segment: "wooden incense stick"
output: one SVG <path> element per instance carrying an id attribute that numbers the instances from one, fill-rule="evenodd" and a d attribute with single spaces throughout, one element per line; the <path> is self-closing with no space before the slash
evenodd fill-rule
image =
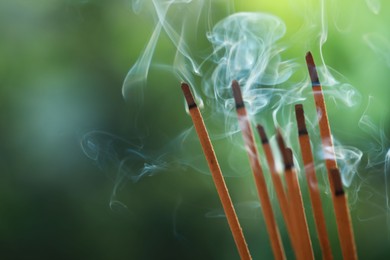
<path id="1" fill-rule="evenodd" d="M 306 56 L 306 61 L 312 85 L 313 95 L 314 93 L 314 99 L 317 111 L 317 115 L 319 123 L 319 127 L 324 153 L 326 166 L 328 170 L 332 169 L 337 168 L 337 163 L 334 150 L 333 142 L 331 134 L 325 102 L 323 93 L 314 61 L 311 52 L 308 52 Z M 332 190 L 334 185 L 331 185 Z"/>
<path id="2" fill-rule="evenodd" d="M 279 204 L 283 218 L 285 222 L 288 234 L 293 248 L 297 257 L 298 252 L 297 237 L 296 239 L 297 234 L 294 233 L 293 222 L 290 214 L 289 213 L 289 207 L 287 198 L 285 192 L 280 174 L 276 170 L 274 157 L 272 151 L 268 138 L 264 129 L 262 125 L 257 125 L 257 130 L 261 140 L 263 149 L 266 157 L 275 191 Z"/>
<path id="3" fill-rule="evenodd" d="M 349 210 L 347 202 L 347 197 L 343 189 L 342 183 L 340 175 L 339 169 L 335 168 L 330 170 L 330 174 L 333 181 L 334 187 L 334 203 L 335 211 L 337 211 L 336 222 L 337 222 L 338 230 L 339 237 L 342 250 L 343 259 L 357 259 L 356 247 L 354 242 L 354 238 L 351 219 Z"/>
<path id="4" fill-rule="evenodd" d="M 296 117 L 298 129 L 300 147 L 305 170 L 307 183 L 308 185 L 312 208 L 318 236 L 322 253 L 322 257 L 324 260 L 329 259 L 333 259 L 332 251 L 331 248 L 326 227 L 326 223 L 322 207 L 320 192 L 318 186 L 318 182 L 316 176 L 315 166 L 309 137 L 305 121 L 303 106 L 299 104 L 295 106 Z"/>
<path id="5" fill-rule="evenodd" d="M 340 226 L 341 221 L 340 218 L 343 218 L 343 212 L 339 212 L 339 210 L 344 209 L 349 210 L 345 199 L 343 200 L 336 199 L 336 193 L 331 171 L 334 169 L 338 169 L 329 123 L 326 108 L 325 102 L 315 63 L 311 53 L 309 51 L 306 56 L 306 61 L 311 81 L 314 98 L 317 110 L 317 117 L 318 117 L 320 133 L 323 147 L 323 152 L 325 156 L 325 160 L 330 186 L 338 230 L 341 247 L 344 258 L 353 259 L 357 259 L 356 247 L 351 223 L 345 226 Z M 341 241 L 348 238 L 351 241 Z M 335 205 L 340 203 L 345 205 Z M 345 227 L 350 228 L 347 231 Z M 348 219 L 346 220 L 350 221 L 352 220 Z M 342 233 L 346 231 L 346 234 Z"/>
<path id="6" fill-rule="evenodd" d="M 252 259 L 246 242 L 234 208 L 226 185 L 217 159 L 210 139 L 201 114 L 195 102 L 188 84 L 182 83 L 181 87 L 185 97 L 189 110 L 192 119 L 204 153 L 210 170 L 225 213 L 241 259 Z"/>
<path id="7" fill-rule="evenodd" d="M 294 168 L 293 156 L 291 148 L 286 148 L 285 143 L 281 134 L 280 130 L 278 128 L 277 133 L 277 141 L 283 160 L 285 167 L 285 173 L 290 210 L 294 221 L 294 226 L 296 229 L 297 238 L 300 249 L 298 256 L 301 259 L 314 259 L 314 256 L 308 228 L 304 206 L 299 183 L 296 172 Z"/>
<path id="8" fill-rule="evenodd" d="M 285 255 L 283 246 L 272 208 L 271 203 L 267 189 L 266 183 L 260 163 L 257 149 L 255 143 L 251 126 L 249 122 L 247 114 L 239 85 L 237 81 L 232 81 L 232 86 L 238 117 L 238 119 L 249 158 L 251 168 L 253 172 L 258 194 L 261 203 L 261 207 L 269 236 L 271 241 L 271 245 L 275 259 L 285 259 Z"/>
<path id="9" fill-rule="evenodd" d="M 279 203 L 283 217 L 286 223 L 289 234 L 291 234 L 290 229 L 291 231 L 292 225 L 291 219 L 288 214 L 288 203 L 287 199 L 280 174 L 276 170 L 274 157 L 272 151 L 269 141 L 264 129 L 262 125 L 257 125 L 258 134 L 259 134 L 268 165 L 275 190 Z M 292 239 L 292 237 L 289 238 Z"/>

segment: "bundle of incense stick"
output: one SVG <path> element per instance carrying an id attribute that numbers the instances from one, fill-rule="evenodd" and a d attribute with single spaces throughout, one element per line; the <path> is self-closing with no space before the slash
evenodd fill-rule
<path id="1" fill-rule="evenodd" d="M 294 166 L 294 157 L 292 149 L 287 147 L 280 129 L 276 130 L 277 143 L 284 165 L 284 175 L 277 172 L 272 150 L 267 136 L 263 126 L 257 124 L 257 130 L 260 137 L 276 195 L 291 243 L 294 252 L 297 259 L 315 259 L 312 247 L 312 242 L 306 218 L 306 210 L 303 201 L 297 172 Z M 309 70 L 317 113 L 321 138 L 329 180 L 340 243 L 344 259 L 357 259 L 356 247 L 353 235 L 351 218 L 336 159 L 322 90 L 313 58 L 310 52 L 306 56 L 307 65 Z M 236 105 L 238 120 L 258 193 L 271 246 L 275 259 L 286 259 L 284 249 L 270 199 L 251 126 L 246 110 L 238 81 L 232 81 L 232 87 L 233 95 Z M 241 259 L 251 259 L 251 257 L 221 171 L 201 114 L 194 100 L 188 84 L 182 82 L 182 89 L 197 133 L 207 161 L 239 253 Z M 301 157 L 307 182 L 315 225 L 323 259 L 334 259 L 328 236 L 315 169 L 315 165 L 309 136 L 305 121 L 303 106 L 299 104 L 295 108 Z M 285 186 L 283 182 L 283 176 L 285 180 Z"/>
<path id="2" fill-rule="evenodd" d="M 356 247 L 354 239 L 352 225 L 348 205 L 342 187 L 341 182 L 336 186 L 335 180 L 340 179 L 337 177 L 335 178 L 331 176 L 337 175 L 338 169 L 329 123 L 324 97 L 319 79 L 319 78 L 312 54 L 309 51 L 306 56 L 306 61 L 311 81 L 314 98 L 317 110 L 317 115 L 319 123 L 319 128 L 322 141 L 323 152 L 325 155 L 325 161 L 329 179 L 335 215 L 342 252 L 344 259 L 357 259 Z"/>
<path id="3" fill-rule="evenodd" d="M 241 93 L 240 87 L 237 81 L 232 82 L 233 95 L 235 100 L 239 124 L 241 129 L 251 168 L 253 172 L 255 182 L 261 204 L 261 208 L 263 212 L 264 218 L 269 236 L 270 236 L 271 244 L 275 259 L 285 259 L 284 251 L 279 232 L 268 193 L 265 179 L 263 173 L 258 154 L 257 147 L 256 147 L 252 130 Z"/>

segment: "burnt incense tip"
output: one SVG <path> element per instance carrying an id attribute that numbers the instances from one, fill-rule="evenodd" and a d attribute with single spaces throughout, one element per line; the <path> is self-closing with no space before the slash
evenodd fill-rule
<path id="1" fill-rule="evenodd" d="M 307 135 L 308 133 L 306 126 L 304 114 L 303 105 L 301 104 L 297 104 L 295 107 L 295 111 L 297 123 L 298 131 L 299 136 L 303 135 Z"/>
<path id="2" fill-rule="evenodd" d="M 306 57 L 306 61 L 307 63 L 312 65 L 315 66 L 313 57 L 311 52 L 309 50 L 306 54 L 305 59 Z"/>
<path id="3" fill-rule="evenodd" d="M 286 146 L 282 135 L 280 129 L 277 129 L 276 132 L 276 136 L 277 142 L 280 152 L 282 156 L 283 161 L 285 165 L 285 167 L 288 160 L 286 152 Z"/>
<path id="4" fill-rule="evenodd" d="M 259 135 L 263 144 L 267 144 L 269 142 L 263 126 L 259 124 L 256 127 Z"/>
<path id="5" fill-rule="evenodd" d="M 285 165 L 285 169 L 288 170 L 292 169 L 294 166 L 293 157 L 293 153 L 291 148 L 286 148 L 285 151 L 285 159 L 284 163 Z"/>
<path id="6" fill-rule="evenodd" d="M 185 98 L 188 105 L 188 108 L 191 109 L 197 106 L 195 102 L 194 98 L 191 92 L 190 87 L 187 83 L 183 82 L 181 85 L 182 90 Z"/>
<path id="7" fill-rule="evenodd" d="M 333 183 L 335 195 L 338 196 L 344 195 L 344 191 L 341 178 L 340 173 L 338 168 L 332 168 L 331 170 L 330 168 L 330 172 Z"/>
<path id="8" fill-rule="evenodd" d="M 291 148 L 286 147 L 286 145 L 281 133 L 281 132 L 278 128 L 277 130 L 277 141 L 282 158 L 285 168 L 285 170 L 289 170 L 293 168 L 294 167 L 293 158 L 293 153 Z"/>
<path id="9" fill-rule="evenodd" d="M 303 105 L 301 104 L 296 104 L 295 106 L 295 110 L 297 114 L 300 113 L 298 114 L 303 115 L 304 111 L 303 110 Z"/>
<path id="10" fill-rule="evenodd" d="M 233 80 L 232 82 L 232 86 L 233 94 L 236 106 L 236 110 L 237 109 L 245 107 L 242 96 L 242 92 L 241 91 L 240 86 L 237 80 Z"/>
<path id="11" fill-rule="evenodd" d="M 277 128 L 276 131 L 276 136 L 278 145 L 281 150 L 285 150 L 286 149 L 283 137 L 279 128 Z"/>
<path id="12" fill-rule="evenodd" d="M 320 84 L 318 74 L 317 72 L 315 63 L 312 55 L 311 52 L 308 52 L 306 55 L 306 61 L 310 77 L 312 83 L 312 87 L 319 86 L 320 86 Z"/>

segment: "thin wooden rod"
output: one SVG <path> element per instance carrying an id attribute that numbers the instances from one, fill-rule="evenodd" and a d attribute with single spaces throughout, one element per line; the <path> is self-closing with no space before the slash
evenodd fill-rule
<path id="1" fill-rule="evenodd" d="M 323 93 L 314 61 L 312 54 L 309 51 L 306 56 L 306 61 L 312 85 L 312 90 L 314 95 L 314 99 L 317 111 L 317 115 L 319 124 L 319 128 L 322 141 L 324 157 L 325 157 L 325 161 L 328 172 L 331 169 L 337 168 L 337 164 L 331 132 Z M 333 185 L 331 187 L 333 190 Z"/>
<path id="2" fill-rule="evenodd" d="M 281 133 L 279 129 L 277 131 L 277 141 L 283 160 L 285 167 L 285 173 L 287 188 L 287 192 L 289 200 L 290 212 L 292 213 L 295 224 L 296 231 L 298 235 L 298 239 L 301 250 L 299 256 L 300 259 L 314 259 L 314 256 L 309 232 L 307 222 L 301 191 L 299 183 L 296 172 L 294 166 L 292 150 L 286 147 L 284 140 Z"/>
<path id="3" fill-rule="evenodd" d="M 351 229 L 346 235 L 341 233 L 345 231 L 345 227 L 339 225 L 343 222 L 337 219 L 344 219 L 344 214 L 343 210 L 349 210 L 346 199 L 341 200 L 336 198 L 336 192 L 335 185 L 331 176 L 334 169 L 338 169 L 331 133 L 326 108 L 326 106 L 322 89 L 319 79 L 315 63 L 311 53 L 309 51 L 306 56 L 306 61 L 311 81 L 314 98 L 317 110 L 317 115 L 319 123 L 319 126 L 325 160 L 330 186 L 336 219 L 336 222 L 338 226 L 339 237 L 342 251 L 346 259 L 357 259 L 356 247 L 354 237 L 353 238 L 352 222 L 347 225 Z M 347 242 L 341 240 L 348 237 L 351 240 Z M 336 204 L 344 203 L 344 205 L 336 205 Z M 351 221 L 349 217 L 345 220 Z"/>
<path id="4" fill-rule="evenodd" d="M 303 162 L 311 201 L 316 228 L 321 249 L 322 253 L 322 259 L 327 260 L 333 259 L 332 251 L 326 227 L 326 223 L 322 206 L 321 198 L 317 180 L 314 161 L 309 137 L 306 125 L 303 107 L 301 104 L 295 106 L 296 117 L 298 129 L 299 141 L 301 152 Z"/>
<path id="5" fill-rule="evenodd" d="M 266 183 L 260 163 L 257 149 L 254 138 L 253 133 L 247 114 L 242 96 L 240 87 L 238 81 L 233 81 L 232 86 L 233 94 L 235 101 L 238 118 L 239 123 L 248 155 L 251 168 L 254 175 L 254 178 L 259 198 L 261 203 L 261 207 L 269 236 L 271 241 L 271 245 L 275 259 L 285 259 L 285 253 L 277 225 L 272 208 L 271 202 L 269 196 Z"/>
<path id="6" fill-rule="evenodd" d="M 210 170 L 220 199 L 230 227 L 237 248 L 241 259 L 252 259 L 240 225 L 234 208 L 225 182 L 209 136 L 201 114 L 195 102 L 188 84 L 186 83 L 182 83 L 181 87 L 186 100 L 193 123 L 198 136 Z"/>
<path id="7" fill-rule="evenodd" d="M 343 259 L 357 259 L 356 246 L 354 241 L 354 237 L 351 219 L 350 212 L 348 206 L 346 193 L 344 192 L 341 179 L 339 169 L 335 168 L 330 170 L 330 174 L 334 184 L 334 205 L 335 209 L 338 213 L 336 216 L 336 221 L 338 228 L 338 233 L 342 250 Z"/>
<path id="8" fill-rule="evenodd" d="M 263 149 L 264 151 L 269 168 L 275 191 L 279 204 L 283 218 L 285 222 L 288 234 L 290 238 L 291 244 L 294 250 L 296 257 L 298 258 L 299 249 L 297 242 L 297 235 L 294 231 L 292 217 L 289 213 L 289 206 L 284 187 L 282 181 L 281 175 L 277 171 L 275 165 L 275 161 L 270 144 L 269 145 L 269 140 L 264 129 L 262 125 L 257 125 L 257 130 L 261 140 Z"/>

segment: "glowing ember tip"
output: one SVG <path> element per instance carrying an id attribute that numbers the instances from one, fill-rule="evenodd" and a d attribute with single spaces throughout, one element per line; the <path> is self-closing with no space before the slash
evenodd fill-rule
<path id="1" fill-rule="evenodd" d="M 308 69 L 312 84 L 313 88 L 315 86 L 319 86 L 320 84 L 318 75 L 312 54 L 310 53 L 312 52 L 308 52 L 306 55 L 306 61 Z"/>
<path id="2" fill-rule="evenodd" d="M 238 82 L 239 81 L 233 80 L 232 83 L 233 94 L 235 101 L 236 105 L 236 109 L 242 108 L 245 107 L 243 100 L 241 91 L 240 86 Z"/>
<path id="3" fill-rule="evenodd" d="M 181 85 L 182 90 L 185 98 L 188 105 L 188 108 L 191 109 L 197 106 L 195 102 L 189 86 L 187 83 L 183 82 Z"/>

